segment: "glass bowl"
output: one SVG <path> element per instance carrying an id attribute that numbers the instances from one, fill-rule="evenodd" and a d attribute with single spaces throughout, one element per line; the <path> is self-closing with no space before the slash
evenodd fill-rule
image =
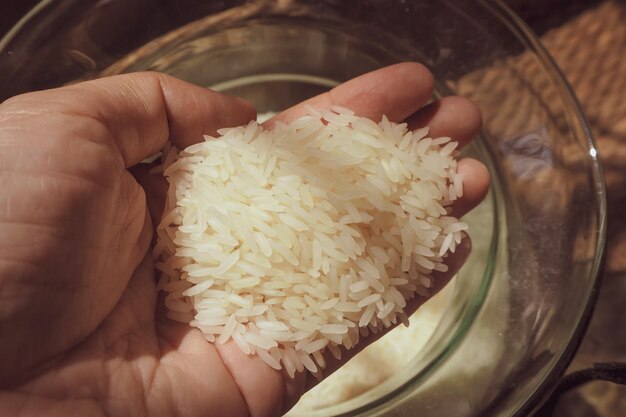
<path id="1" fill-rule="evenodd" d="M 410 348 L 395 352 L 403 366 L 383 381 L 352 399 L 305 409 L 296 407 L 290 414 L 312 416 L 527 416 L 537 409 L 567 366 L 581 338 L 594 303 L 605 238 L 605 190 L 594 144 L 579 106 L 555 64 L 525 25 L 499 1 L 428 0 L 218 0 L 107 0 L 47 0 L 40 3 L 0 41 L 0 101 L 23 92 L 48 88 L 107 75 L 144 70 L 160 70 L 191 82 L 252 100 L 260 113 L 277 111 L 355 76 L 395 62 L 418 61 L 427 65 L 437 77 L 437 97 L 456 93 L 470 98 L 480 105 L 485 119 L 481 136 L 463 152 L 486 163 L 494 181 L 486 201 L 466 217 L 474 245 L 470 258 L 441 298 L 422 309 L 434 325 Z"/>

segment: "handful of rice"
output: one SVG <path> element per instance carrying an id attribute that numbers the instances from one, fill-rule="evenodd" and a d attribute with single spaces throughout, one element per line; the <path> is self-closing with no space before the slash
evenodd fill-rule
<path id="1" fill-rule="evenodd" d="M 337 107 L 320 113 L 310 108 L 307 115 L 287 125 L 279 123 L 270 131 L 253 122 L 246 126 L 219 130 L 219 138 L 208 137 L 177 154 L 173 149 L 164 160 L 164 174 L 171 184 L 155 250 L 162 276 L 159 287 L 167 293 L 165 302 L 171 318 L 198 328 L 210 342 L 223 343 L 232 340 L 245 354 L 255 354 L 274 369 L 284 368 L 291 377 L 305 368 L 314 373 L 325 367 L 324 350 L 340 358 L 340 347 L 351 348 L 359 342 L 360 337 L 408 319 L 403 311 L 409 298 L 429 295 L 433 271 L 447 271 L 444 259 L 459 244 L 467 225 L 448 215 L 450 204 L 463 194 L 455 158 L 457 143 L 446 137 L 428 138 L 428 128 L 408 132 L 406 124 L 390 123 L 385 116 L 379 124 L 356 115 L 348 109 Z"/>

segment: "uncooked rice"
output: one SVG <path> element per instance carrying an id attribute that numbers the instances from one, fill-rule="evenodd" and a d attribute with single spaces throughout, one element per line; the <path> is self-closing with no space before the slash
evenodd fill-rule
<path id="1" fill-rule="evenodd" d="M 231 340 L 246 354 L 255 354 L 274 369 L 284 368 L 291 377 L 305 369 L 317 374 L 325 367 L 323 352 L 341 358 L 341 348 L 352 348 L 363 337 L 399 322 L 408 323 L 404 308 L 408 300 L 416 296 L 429 296 L 434 271 L 446 271 L 445 257 L 459 245 L 468 226 L 450 215 L 449 207 L 462 193 L 461 179 L 457 171 L 457 144 L 449 138 L 428 138 L 428 128 L 412 131 L 383 117 L 379 123 L 357 116 L 348 109 L 336 107 L 320 112 L 309 108 L 307 115 L 287 124 L 278 123 L 269 131 L 253 121 L 246 126 L 219 130 L 219 138 L 206 136 L 204 141 L 179 152 L 173 148 L 164 153 L 162 168 L 170 186 L 154 252 L 157 268 L 163 273 L 158 287 L 167 293 L 165 301 L 170 317 L 200 329 L 209 342 L 225 343 Z"/>

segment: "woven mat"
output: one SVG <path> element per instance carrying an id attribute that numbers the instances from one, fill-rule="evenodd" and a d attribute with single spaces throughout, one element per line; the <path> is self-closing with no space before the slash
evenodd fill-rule
<path id="1" fill-rule="evenodd" d="M 616 201 L 626 197 L 626 2 L 607 1 L 597 7 L 587 11 L 567 24 L 544 35 L 542 41 L 558 63 L 574 89 L 585 111 L 597 141 L 601 157 L 604 163 L 610 200 Z"/>
<path id="2" fill-rule="evenodd" d="M 545 33 L 542 37 L 542 41 L 561 68 L 578 96 L 592 127 L 605 168 L 610 200 L 620 200 L 626 198 L 626 3 L 610 0 L 585 11 L 560 26 Z M 561 115 L 560 102 L 553 89 L 548 85 L 552 82 L 544 73 L 540 63 L 533 54 L 527 53 L 495 63 L 489 68 L 476 71 L 464 77 L 452 86 L 460 93 L 476 100 L 484 111 L 488 130 L 497 137 L 508 138 L 525 131 L 529 126 L 554 125 L 537 120 L 537 115 L 524 111 L 537 103 L 536 98 L 546 105 L 547 113 L 556 120 Z M 576 160 L 588 157 L 580 151 L 576 152 L 564 148 L 559 156 L 564 165 L 572 167 L 568 175 L 576 172 Z M 567 131 L 566 120 L 559 120 L 552 128 Z M 538 25 L 544 27 L 550 18 L 538 19 Z M 552 11 L 552 15 L 561 13 L 556 6 Z"/>

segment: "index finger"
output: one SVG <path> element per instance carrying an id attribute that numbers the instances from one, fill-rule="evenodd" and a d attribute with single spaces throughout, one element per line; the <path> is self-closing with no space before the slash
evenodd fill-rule
<path id="1" fill-rule="evenodd" d="M 317 109 L 327 109 L 334 105 L 351 108 L 357 115 L 379 121 L 385 114 L 390 121 L 401 122 L 420 108 L 430 99 L 434 90 L 434 79 L 431 73 L 423 64 L 408 62 L 389 66 L 360 76 L 341 84 L 329 91 L 298 104 L 284 111 L 267 121 L 264 125 L 271 128 L 274 123 L 279 122 L 288 123 L 306 114 L 308 106 Z"/>

